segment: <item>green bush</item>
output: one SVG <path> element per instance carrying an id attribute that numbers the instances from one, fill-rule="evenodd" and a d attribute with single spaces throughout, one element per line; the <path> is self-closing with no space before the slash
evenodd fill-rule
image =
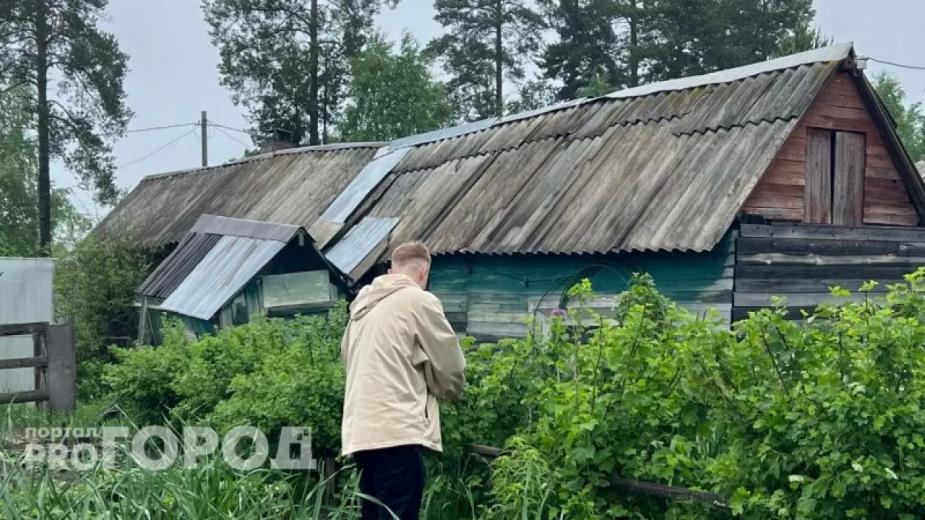
<path id="1" fill-rule="evenodd" d="M 128 414 L 131 419 L 142 425 L 149 424 L 160 424 L 180 402 L 180 397 L 173 388 L 173 381 L 177 374 L 188 362 L 187 350 L 189 341 L 181 325 L 175 323 L 165 327 L 163 344 L 158 347 L 147 346 L 111 349 L 118 362 L 104 366 L 102 380 L 109 390 L 109 397 Z"/>
<path id="2" fill-rule="evenodd" d="M 549 334 L 496 349 L 489 363 L 501 371 L 473 366 L 474 401 L 460 403 L 467 410 L 479 410 L 472 420 L 510 413 L 510 398 L 522 405 L 516 442 L 494 466 L 490 498 L 483 506 L 484 513 L 528 513 L 531 518 L 608 518 L 612 517 L 703 518 L 731 515 L 752 518 L 921 518 L 925 512 L 925 305 L 925 272 L 923 268 L 890 290 L 886 299 L 823 306 L 803 321 L 789 321 L 783 308 L 758 311 L 731 329 L 710 320 L 699 320 L 661 298 L 648 277 L 637 277 L 618 307 L 622 320 L 617 324 L 585 310 L 572 310 L 567 317 L 553 322 Z M 625 493 L 611 484 L 612 475 L 716 492 L 727 502 L 728 510 Z M 504 418 L 496 432 L 480 433 L 497 438 L 510 430 L 511 417 Z M 587 295 L 588 287 L 580 284 L 572 292 L 579 300 Z M 468 356 L 473 365 L 483 361 L 483 353 Z M 537 486 L 536 472 L 541 471 L 543 486 Z M 835 288 L 836 297 L 848 292 Z"/>
<path id="3" fill-rule="evenodd" d="M 217 331 L 214 335 L 191 339 L 180 322 L 167 321 L 162 344 L 157 347 L 113 348 L 118 362 L 106 367 L 104 378 L 114 401 L 125 409 L 133 419 L 146 423 L 160 423 L 166 420 L 177 423 L 211 423 L 225 430 L 244 424 L 257 426 L 270 435 L 283 426 L 305 426 L 313 428 L 313 443 L 321 456 L 336 454 L 339 448 L 339 432 L 344 383 L 343 368 L 339 358 L 340 339 L 346 320 L 346 306 L 343 302 L 324 316 L 309 316 L 288 320 L 257 317 L 247 324 Z"/>
<path id="4" fill-rule="evenodd" d="M 339 455 L 341 411 L 344 393 L 344 373 L 340 358 L 340 341 L 345 321 L 345 307 L 341 306 L 326 319 L 315 317 L 301 317 L 289 323 L 291 335 L 283 348 L 263 355 L 256 370 L 240 373 L 233 378 L 228 388 L 228 398 L 217 404 L 210 420 L 224 430 L 242 424 L 256 425 L 269 434 L 286 425 L 311 427 L 314 454 L 322 458 Z"/>
<path id="5" fill-rule="evenodd" d="M 572 288 L 571 296 L 579 305 L 547 323 L 542 334 L 475 347 L 465 342 L 469 384 L 460 402 L 442 407 L 445 456 L 428 461 L 431 477 L 426 506 L 430 518 L 466 516 L 593 519 L 598 518 L 921 518 L 925 511 L 925 271 L 921 269 L 882 298 L 823 306 L 800 321 L 788 321 L 783 307 L 756 312 L 730 329 L 718 318 L 698 319 L 659 295 L 650 277 L 638 275 L 616 304 L 616 321 L 583 309 L 579 303 L 591 294 L 587 281 Z M 168 351 L 142 349 L 119 354 L 121 362 L 107 373 L 114 392 L 140 409 L 160 406 L 225 427 L 246 423 L 272 430 L 286 424 L 314 426 L 316 447 L 325 454 L 336 453 L 344 378 L 337 351 L 346 311 L 341 306 L 327 318 L 259 321 L 192 343 L 179 335 L 164 343 Z M 613 486 L 613 476 L 718 493 L 724 505 L 677 502 L 628 492 Z M 504 455 L 490 464 L 468 452 L 471 442 L 507 447 Z"/>
<path id="6" fill-rule="evenodd" d="M 138 335 L 138 312 L 134 306 L 135 290 L 144 280 L 150 270 L 151 263 L 147 254 L 122 241 L 88 237 L 57 260 L 55 275 L 55 307 L 58 315 L 74 323 L 80 399 L 97 398 L 103 393 L 102 378 L 103 365 L 116 361 L 109 349 L 112 344 L 127 345 Z"/>

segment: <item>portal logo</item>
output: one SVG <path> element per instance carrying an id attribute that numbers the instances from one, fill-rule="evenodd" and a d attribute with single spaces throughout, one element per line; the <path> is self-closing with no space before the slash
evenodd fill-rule
<path id="1" fill-rule="evenodd" d="M 180 433 L 163 426 L 145 426 L 132 435 L 129 428 L 119 426 L 77 430 L 39 428 L 26 430 L 27 437 L 36 439 L 25 446 L 23 461 L 27 467 L 82 471 L 101 466 L 110 469 L 116 468 L 122 454 L 127 454 L 129 459 L 141 468 L 154 471 L 165 470 L 179 464 L 188 469 L 197 467 L 203 460 L 220 452 L 222 458 L 231 468 L 246 471 L 264 467 L 269 457 L 271 468 L 287 470 L 312 470 L 317 468 L 317 462 L 312 456 L 310 428 L 290 426 L 281 428 L 275 454 L 270 459 L 270 444 L 266 435 L 258 428 L 251 426 L 234 427 L 222 437 L 211 427 L 185 426 Z"/>

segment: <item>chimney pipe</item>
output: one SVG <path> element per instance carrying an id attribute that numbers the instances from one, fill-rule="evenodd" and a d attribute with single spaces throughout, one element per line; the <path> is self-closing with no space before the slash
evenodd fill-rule
<path id="1" fill-rule="evenodd" d="M 272 128 L 267 132 L 259 148 L 259 153 L 269 153 L 281 150 L 292 148 L 297 146 L 293 138 L 293 132 L 288 130 L 277 128 Z"/>

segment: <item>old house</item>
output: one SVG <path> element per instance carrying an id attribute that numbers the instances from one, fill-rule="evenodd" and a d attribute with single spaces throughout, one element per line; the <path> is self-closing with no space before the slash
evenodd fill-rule
<path id="1" fill-rule="evenodd" d="M 180 241 L 201 214 L 214 214 L 304 227 L 330 262 L 356 287 L 384 269 L 390 249 L 405 240 L 422 239 L 435 253 L 431 285 L 457 330 L 485 338 L 524 334 L 526 318 L 567 304 L 566 289 L 580 278 L 590 278 L 601 297 L 596 304 L 607 308 L 633 272 L 650 272 L 663 292 L 697 313 L 713 307 L 729 320 L 769 303 L 773 295 L 785 295 L 793 312 L 827 301 L 831 284 L 855 289 L 863 280 L 895 281 L 925 261 L 925 185 L 898 140 L 891 119 L 858 64 L 852 46 L 847 43 L 706 75 L 656 83 L 383 143 L 362 143 L 301 148 L 267 154 L 225 165 L 147 177 L 99 226 L 97 233 L 123 235 L 146 247 L 168 247 Z"/>
<path id="2" fill-rule="evenodd" d="M 158 265 L 137 290 L 140 308 L 139 337 L 145 342 L 159 343 L 162 317 L 166 315 L 180 318 L 192 332 L 210 333 L 216 328 L 246 323 L 254 314 L 289 315 L 328 309 L 345 293 L 346 281 L 342 274 L 327 261 L 304 229 L 298 226 L 208 215 L 201 215 L 168 256 Z"/>

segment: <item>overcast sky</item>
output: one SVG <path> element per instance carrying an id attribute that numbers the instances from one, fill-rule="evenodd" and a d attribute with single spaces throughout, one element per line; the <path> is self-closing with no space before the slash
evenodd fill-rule
<path id="1" fill-rule="evenodd" d="M 140 128 L 198 121 L 201 110 L 206 110 L 211 121 L 242 130 L 248 125 L 240 109 L 234 106 L 229 92 L 220 86 L 217 70 L 218 54 L 209 39 L 198 0 L 110 0 L 108 28 L 115 34 L 123 51 L 130 56 L 130 71 L 126 80 L 127 102 L 135 114 L 129 128 Z M 893 62 L 925 66 L 925 32 L 921 23 L 925 18 L 925 0 L 816 0 L 817 26 L 840 42 L 853 41 L 859 54 Z M 200 137 L 195 126 L 129 134 L 115 145 L 117 181 L 122 187 L 133 188 L 144 175 L 198 166 L 200 162 Z M 432 18 L 432 0 L 401 0 L 397 9 L 384 11 L 378 19 L 379 28 L 397 40 L 402 31 L 409 31 L 423 42 L 439 33 L 441 28 Z M 216 164 L 241 155 L 249 141 L 246 135 L 231 131 L 223 132 L 212 130 L 208 139 L 210 164 Z M 925 102 L 925 72 L 870 63 L 869 74 L 884 70 L 899 76 L 911 100 Z M 75 182 L 60 164 L 53 164 L 53 177 L 58 186 L 71 186 Z M 87 194 L 75 193 L 75 201 L 80 208 L 100 216 Z"/>

